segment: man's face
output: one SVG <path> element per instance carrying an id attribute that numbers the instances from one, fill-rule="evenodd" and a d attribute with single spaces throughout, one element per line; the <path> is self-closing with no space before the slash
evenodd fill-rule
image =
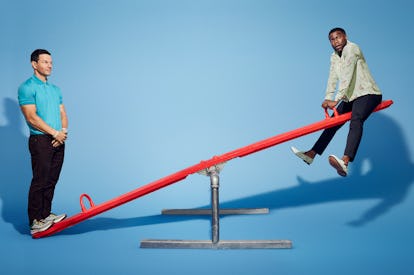
<path id="1" fill-rule="evenodd" d="M 52 69 L 52 58 L 50 55 L 46 54 L 40 54 L 37 62 L 33 61 L 32 64 L 33 67 L 35 71 L 39 74 L 44 77 L 48 77 L 51 73 Z"/>
<path id="2" fill-rule="evenodd" d="M 329 38 L 331 45 L 336 52 L 341 53 L 343 49 L 347 42 L 347 36 L 343 33 L 339 31 L 335 31 L 329 35 Z"/>

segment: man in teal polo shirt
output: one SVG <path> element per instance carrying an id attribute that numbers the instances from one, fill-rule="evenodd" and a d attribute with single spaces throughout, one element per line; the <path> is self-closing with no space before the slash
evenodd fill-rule
<path id="1" fill-rule="evenodd" d="M 56 86 L 48 82 L 48 77 L 51 73 L 52 69 L 52 59 L 51 55 L 47 50 L 37 49 L 31 55 L 31 64 L 34 70 L 34 75 L 19 86 L 18 93 L 18 98 L 21 109 L 30 130 L 29 147 L 31 158 L 33 176 L 29 190 L 28 207 L 28 212 L 30 228 L 32 234 L 46 230 L 55 223 L 59 222 L 65 218 L 66 214 L 57 215 L 51 212 L 53 198 L 55 187 L 58 181 L 64 158 L 65 142 L 67 135 L 68 120 L 64 106 L 62 102 L 62 95 L 60 89 Z"/>

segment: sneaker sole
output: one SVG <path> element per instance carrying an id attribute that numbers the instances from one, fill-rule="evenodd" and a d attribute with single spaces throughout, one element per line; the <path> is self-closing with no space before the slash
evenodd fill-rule
<path id="1" fill-rule="evenodd" d="M 32 236 L 34 234 L 37 233 L 42 232 L 47 230 L 53 226 L 53 223 L 50 223 L 50 226 L 43 228 L 32 230 L 30 231 Z"/>
<path id="2" fill-rule="evenodd" d="M 66 215 L 63 216 L 57 219 L 53 220 L 53 222 L 54 224 L 59 222 L 63 220 L 68 216 Z"/>
<path id="3" fill-rule="evenodd" d="M 330 165 L 336 169 L 338 174 L 343 177 L 347 176 L 346 170 L 345 172 L 340 164 L 334 157 L 331 156 L 328 158 L 329 160 Z"/>

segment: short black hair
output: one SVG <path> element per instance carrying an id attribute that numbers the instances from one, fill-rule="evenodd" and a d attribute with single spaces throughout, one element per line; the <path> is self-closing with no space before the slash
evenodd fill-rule
<path id="1" fill-rule="evenodd" d="M 31 62 L 37 62 L 39 59 L 39 55 L 44 54 L 52 55 L 50 53 L 50 52 L 44 49 L 37 49 L 33 51 L 31 55 Z"/>
<path id="2" fill-rule="evenodd" d="M 338 31 L 344 34 L 345 36 L 346 34 L 346 33 L 344 29 L 339 27 L 336 27 L 332 29 L 329 31 L 328 37 L 334 32 Z"/>

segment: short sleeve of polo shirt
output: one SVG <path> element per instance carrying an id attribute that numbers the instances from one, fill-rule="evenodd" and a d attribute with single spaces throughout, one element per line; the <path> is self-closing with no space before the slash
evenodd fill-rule
<path id="1" fill-rule="evenodd" d="M 23 105 L 36 104 L 35 96 L 35 92 L 32 86 L 25 82 L 19 87 L 18 92 L 18 97 L 19 105 L 21 106 Z M 58 92 L 59 100 L 59 104 L 63 104 L 62 94 L 59 88 L 58 87 L 53 85 L 53 88 Z"/>
<path id="2" fill-rule="evenodd" d="M 24 83 L 24 84 L 21 85 L 18 90 L 18 97 L 19 105 L 22 106 L 22 105 L 35 104 L 35 95 L 34 90 Z"/>

